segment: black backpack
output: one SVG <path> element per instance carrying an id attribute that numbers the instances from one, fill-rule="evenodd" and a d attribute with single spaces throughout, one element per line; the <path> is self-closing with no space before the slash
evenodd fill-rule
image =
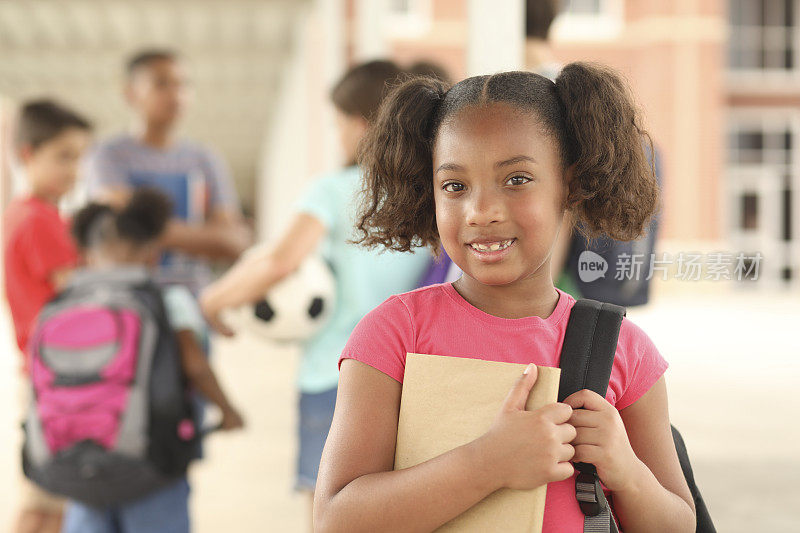
<path id="1" fill-rule="evenodd" d="M 562 371 L 557 401 L 562 402 L 570 395 L 582 389 L 589 389 L 605 397 L 614 359 L 620 327 L 626 311 L 621 306 L 585 299 L 577 300 L 571 312 L 561 352 L 560 367 Z M 595 467 L 585 463 L 575 463 L 578 474 L 576 481 L 576 497 L 585 516 L 584 532 L 618 532 L 617 527 L 612 515 L 611 508 L 604 495 Z M 681 467 L 694 500 L 697 520 L 696 533 L 717 533 L 708 510 L 695 482 L 686 447 L 677 429 L 672 425 L 672 434 Z"/>

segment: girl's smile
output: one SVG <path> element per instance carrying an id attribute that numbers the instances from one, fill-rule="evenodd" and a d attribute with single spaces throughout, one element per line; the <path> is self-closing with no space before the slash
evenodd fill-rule
<path id="1" fill-rule="evenodd" d="M 550 254 L 563 220 L 566 180 L 557 143 L 543 128 L 535 116 L 502 103 L 467 107 L 441 126 L 433 149 L 434 193 L 437 226 L 442 245 L 455 263 L 466 273 L 464 283 L 476 282 L 486 286 L 515 286 L 518 282 L 534 278 L 542 280 L 550 275 Z"/>
<path id="2" fill-rule="evenodd" d="M 510 253 L 510 248 L 513 247 L 517 240 L 516 238 L 505 239 L 487 238 L 485 239 L 477 239 L 467 244 L 471 252 L 477 257 L 479 261 L 488 262 L 496 262 L 500 261 Z"/>

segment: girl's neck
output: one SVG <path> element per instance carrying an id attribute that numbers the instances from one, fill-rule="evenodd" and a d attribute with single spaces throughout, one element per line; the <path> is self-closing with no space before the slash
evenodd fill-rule
<path id="1" fill-rule="evenodd" d="M 554 311 L 559 299 L 559 295 L 553 284 L 551 276 L 537 274 L 531 277 L 508 285 L 494 286 L 481 283 L 465 274 L 460 279 L 453 283 L 453 286 L 465 300 L 475 307 L 488 314 L 502 318 L 515 319 L 536 316 L 547 319 Z M 542 271 L 550 272 L 548 267 Z"/>
<path id="2" fill-rule="evenodd" d="M 123 268 L 147 268 L 150 266 L 147 256 L 139 250 L 133 247 L 119 244 L 116 247 L 96 250 L 90 250 L 86 257 L 87 261 L 87 266 L 101 270 L 109 270 Z"/>
<path id="3" fill-rule="evenodd" d="M 134 261 L 119 260 L 110 258 L 95 258 L 87 264 L 90 268 L 100 270 L 110 270 L 132 268 L 145 268 L 145 263 Z"/>

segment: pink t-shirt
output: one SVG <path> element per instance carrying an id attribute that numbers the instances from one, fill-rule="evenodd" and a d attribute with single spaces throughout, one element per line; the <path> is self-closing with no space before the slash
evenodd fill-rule
<path id="1" fill-rule="evenodd" d="M 541 366 L 558 367 L 561 349 L 570 311 L 576 300 L 560 290 L 560 298 L 553 313 L 547 318 L 533 317 L 506 319 L 487 314 L 468 303 L 449 283 L 427 287 L 389 298 L 365 317 L 354 330 L 338 362 L 348 358 L 358 360 L 375 368 L 402 383 L 407 353 L 421 353 L 527 364 L 532 362 Z M 623 319 L 606 399 L 619 410 L 633 404 L 663 375 L 668 365 L 647 335 L 629 320 Z M 574 478 L 548 485 L 543 532 L 583 532 L 583 517 L 575 497 Z"/>

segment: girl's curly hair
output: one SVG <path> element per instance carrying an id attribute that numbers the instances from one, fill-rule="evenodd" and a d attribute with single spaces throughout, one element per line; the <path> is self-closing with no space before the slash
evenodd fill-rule
<path id="1" fill-rule="evenodd" d="M 159 191 L 151 188 L 140 188 L 135 191 L 125 206 L 118 210 L 108 205 L 94 202 L 86 205 L 74 215 L 72 226 L 72 234 L 79 247 L 85 249 L 104 245 L 116 240 L 121 240 L 139 246 L 155 241 L 164 231 L 172 213 L 172 204 L 169 198 Z"/>
<path id="2" fill-rule="evenodd" d="M 433 196 L 432 152 L 439 127 L 464 107 L 503 102 L 531 113 L 558 142 L 564 169 L 571 168 L 571 179 L 566 205 L 575 215 L 576 228 L 588 238 L 607 236 L 617 240 L 632 240 L 642 236 L 658 206 L 659 190 L 653 166 L 645 152 L 645 141 L 653 154 L 651 137 L 642 129 L 640 117 L 626 83 L 612 70 L 596 64 L 572 63 L 564 67 L 555 82 L 537 74 L 517 71 L 468 78 L 449 88 L 442 80 L 426 77 L 407 79 L 386 97 L 359 148 L 359 160 L 364 176 L 364 200 L 356 226 L 360 236 L 354 241 L 368 247 L 380 245 L 392 250 L 407 251 L 416 246 L 440 247 Z"/>

